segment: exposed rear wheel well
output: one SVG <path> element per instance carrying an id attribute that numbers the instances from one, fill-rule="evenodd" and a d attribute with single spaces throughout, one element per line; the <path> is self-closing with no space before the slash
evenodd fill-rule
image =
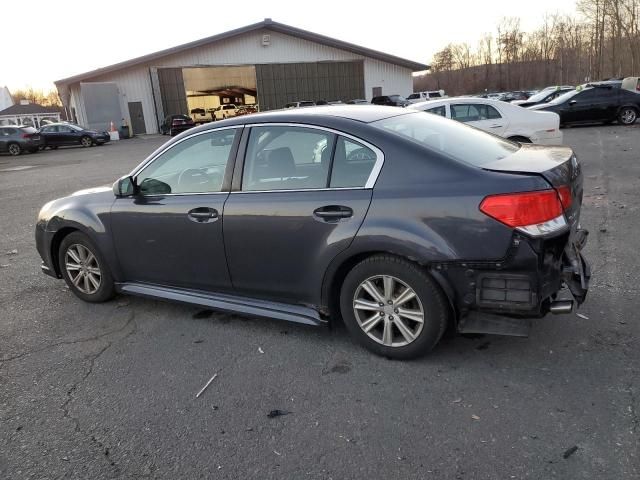
<path id="1" fill-rule="evenodd" d="M 345 278 L 351 269 L 364 260 L 375 255 L 383 255 L 396 257 L 413 263 L 419 266 L 429 273 L 435 282 L 441 289 L 447 301 L 450 311 L 449 319 L 452 321 L 457 318 L 452 297 L 453 291 L 442 275 L 430 272 L 428 267 L 415 261 L 415 260 L 401 255 L 393 254 L 383 251 L 374 251 L 361 253 L 347 259 L 338 267 L 334 274 L 326 293 L 329 311 L 330 323 L 338 319 L 342 320 L 340 312 L 340 292 Z"/>
<path id="2" fill-rule="evenodd" d="M 55 271 L 58 276 L 62 276 L 59 267 L 58 255 L 61 243 L 65 237 L 74 232 L 79 230 L 75 228 L 69 227 L 65 227 L 56 232 L 52 240 L 51 245 L 51 255 L 52 261 Z"/>

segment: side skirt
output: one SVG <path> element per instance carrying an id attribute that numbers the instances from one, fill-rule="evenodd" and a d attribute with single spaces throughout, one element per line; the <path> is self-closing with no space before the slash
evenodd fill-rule
<path id="1" fill-rule="evenodd" d="M 325 326 L 328 322 L 321 318 L 320 314 L 315 309 L 308 307 L 268 301 L 244 297 L 183 289 L 179 289 L 162 286 L 134 283 L 116 283 L 116 290 L 121 293 L 156 299 L 160 299 L 201 306 L 227 312 L 275 319 L 315 326 Z"/>

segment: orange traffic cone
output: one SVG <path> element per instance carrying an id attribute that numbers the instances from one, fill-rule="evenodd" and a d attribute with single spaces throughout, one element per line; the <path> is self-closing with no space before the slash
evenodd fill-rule
<path id="1" fill-rule="evenodd" d="M 110 124 L 110 132 L 113 132 L 118 131 L 116 129 L 113 121 L 111 121 Z"/>

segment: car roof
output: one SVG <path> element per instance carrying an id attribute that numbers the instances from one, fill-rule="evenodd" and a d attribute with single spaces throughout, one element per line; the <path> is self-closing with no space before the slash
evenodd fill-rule
<path id="1" fill-rule="evenodd" d="M 368 123 L 395 116 L 414 112 L 398 107 L 370 105 L 366 107 L 344 104 L 339 105 L 326 105 L 314 107 L 307 107 L 303 109 L 284 109 L 252 114 L 248 117 L 227 120 L 228 124 L 232 123 L 237 124 L 269 122 L 300 122 L 305 123 L 321 117 L 335 117 L 344 118 L 361 122 Z"/>
<path id="2" fill-rule="evenodd" d="M 499 106 L 510 105 L 507 103 L 499 100 L 495 100 L 490 98 L 470 97 L 464 97 L 461 96 L 457 97 L 452 97 L 444 98 L 422 102 L 418 102 L 411 105 L 407 108 L 418 109 L 423 109 L 420 107 L 433 106 L 438 106 L 443 105 L 449 103 L 456 103 L 460 102 L 469 103 L 481 103 Z"/>

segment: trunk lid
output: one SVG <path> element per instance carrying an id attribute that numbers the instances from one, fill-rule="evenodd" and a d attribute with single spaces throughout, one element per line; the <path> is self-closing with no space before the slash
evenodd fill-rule
<path id="1" fill-rule="evenodd" d="M 523 144 L 519 150 L 504 158 L 483 165 L 482 169 L 498 172 L 529 175 L 534 174 L 539 175 L 546 179 L 549 184 L 557 190 L 565 186 L 569 187 L 571 194 L 571 203 L 569 207 L 565 206 L 565 217 L 574 235 L 579 226 L 579 217 L 583 194 L 583 180 L 581 168 L 572 149 L 565 146 L 547 146 L 527 144 Z"/>

